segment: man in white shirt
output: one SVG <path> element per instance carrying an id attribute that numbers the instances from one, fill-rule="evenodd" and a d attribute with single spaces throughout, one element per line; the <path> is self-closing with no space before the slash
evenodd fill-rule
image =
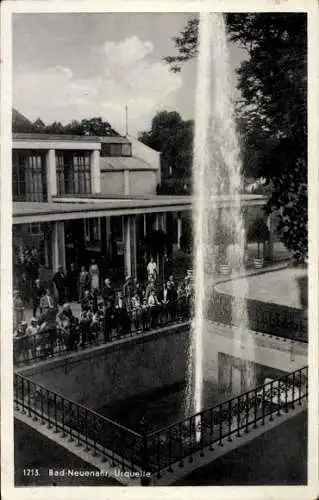
<path id="1" fill-rule="evenodd" d="M 157 326 L 157 321 L 159 313 L 159 308 L 160 304 L 156 296 L 154 291 L 151 291 L 149 296 L 147 300 L 147 304 L 149 307 L 150 323 L 151 328 Z"/>
<path id="2" fill-rule="evenodd" d="M 151 257 L 150 261 L 147 266 L 148 279 L 153 278 L 155 281 L 157 277 L 157 267 L 155 262 L 153 258 L 154 257 Z"/>
<path id="3" fill-rule="evenodd" d="M 39 339 L 37 335 L 39 330 L 38 320 L 34 317 L 33 317 L 30 322 L 26 330 L 26 334 L 28 335 L 28 346 L 31 352 L 32 356 L 32 358 L 36 358 L 37 348 L 39 343 Z"/>
<path id="4" fill-rule="evenodd" d="M 45 291 L 45 295 L 42 296 L 40 300 L 40 304 L 39 306 L 41 315 L 48 311 L 49 310 L 54 309 L 54 300 L 52 296 L 51 297 L 50 292 L 48 289 Z"/>

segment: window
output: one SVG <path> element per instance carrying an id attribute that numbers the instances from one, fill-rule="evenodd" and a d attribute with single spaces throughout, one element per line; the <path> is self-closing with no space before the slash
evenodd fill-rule
<path id="1" fill-rule="evenodd" d="M 78 152 L 74 151 L 57 151 L 57 186 L 59 195 L 68 194 L 91 194 L 91 155 L 89 151 L 82 151 Z"/>
<path id="2" fill-rule="evenodd" d="M 124 225 L 123 216 L 114 216 L 110 218 L 110 223 L 111 235 L 113 240 L 124 240 Z"/>
<path id="3" fill-rule="evenodd" d="M 43 228 L 43 224 L 38 222 L 39 223 L 29 223 L 27 227 L 27 228 L 29 235 L 40 236 L 38 237 L 42 236 L 43 232 L 44 232 Z"/>
<path id="4" fill-rule="evenodd" d="M 98 242 L 102 241 L 101 240 L 101 231 L 100 218 L 93 218 L 91 219 L 85 219 L 84 222 L 84 234 L 85 242 L 88 244 Z"/>
<path id="5" fill-rule="evenodd" d="M 44 264 L 45 262 L 44 249 L 44 245 L 46 240 L 45 225 L 44 223 L 30 223 L 26 225 L 27 232 L 27 236 L 25 240 L 26 249 L 33 250 L 39 261 L 39 264 Z"/>
<path id="6" fill-rule="evenodd" d="M 130 156 L 132 155 L 131 150 L 131 144 L 122 144 L 122 155 L 125 156 Z"/>
<path id="7" fill-rule="evenodd" d="M 129 143 L 103 143 L 102 141 L 101 148 L 101 157 L 120 156 L 131 156 L 132 152 L 131 151 L 131 144 Z"/>
<path id="8" fill-rule="evenodd" d="M 45 155 L 43 152 L 31 151 L 18 150 L 13 151 L 12 170 L 12 189 L 13 201 L 17 201 L 40 202 L 47 201 L 46 171 L 45 160 Z"/>

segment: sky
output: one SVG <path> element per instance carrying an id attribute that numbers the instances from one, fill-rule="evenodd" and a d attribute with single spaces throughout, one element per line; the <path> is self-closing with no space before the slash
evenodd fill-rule
<path id="1" fill-rule="evenodd" d="M 172 73 L 163 60 L 164 56 L 176 54 L 172 37 L 177 35 L 194 13 L 166 13 L 107 13 L 13 14 L 13 106 L 33 121 L 39 117 L 46 123 L 57 121 L 66 122 L 99 116 L 108 122 L 120 133 L 124 133 L 125 104 L 128 106 L 128 128 L 130 134 L 137 135 L 139 131 L 150 129 L 152 117 L 160 110 L 178 111 L 184 120 L 194 118 L 194 104 L 196 77 L 196 60 L 184 65 L 181 73 Z M 233 44 L 229 45 L 234 88 L 236 84 L 235 69 L 245 57 L 244 52 Z"/>

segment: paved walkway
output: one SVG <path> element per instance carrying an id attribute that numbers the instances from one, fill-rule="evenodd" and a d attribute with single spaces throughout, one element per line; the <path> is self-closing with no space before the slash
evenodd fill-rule
<path id="1" fill-rule="evenodd" d="M 269 273 L 265 273 L 261 280 L 259 276 L 250 276 L 247 281 L 248 289 L 248 293 L 247 297 L 253 299 L 269 303 L 274 303 L 290 307 L 301 309 L 302 307 L 300 296 L 300 292 L 298 283 L 298 279 L 307 277 L 307 269 L 303 268 L 286 268 Z M 226 282 L 218 285 L 217 289 L 221 292 L 230 294 L 234 293 L 232 282 Z M 235 292 L 240 296 L 244 296 L 245 289 L 239 281 Z"/>

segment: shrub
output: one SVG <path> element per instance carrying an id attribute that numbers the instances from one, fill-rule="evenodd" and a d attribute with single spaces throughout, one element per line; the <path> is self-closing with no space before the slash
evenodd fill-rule
<path id="1" fill-rule="evenodd" d="M 260 245 L 265 242 L 270 240 L 269 239 L 270 234 L 266 223 L 265 222 L 262 218 L 257 218 L 252 224 L 249 228 L 247 234 L 247 241 L 250 242 L 256 242 L 257 244 L 257 255 L 259 259 L 260 257 Z"/>

